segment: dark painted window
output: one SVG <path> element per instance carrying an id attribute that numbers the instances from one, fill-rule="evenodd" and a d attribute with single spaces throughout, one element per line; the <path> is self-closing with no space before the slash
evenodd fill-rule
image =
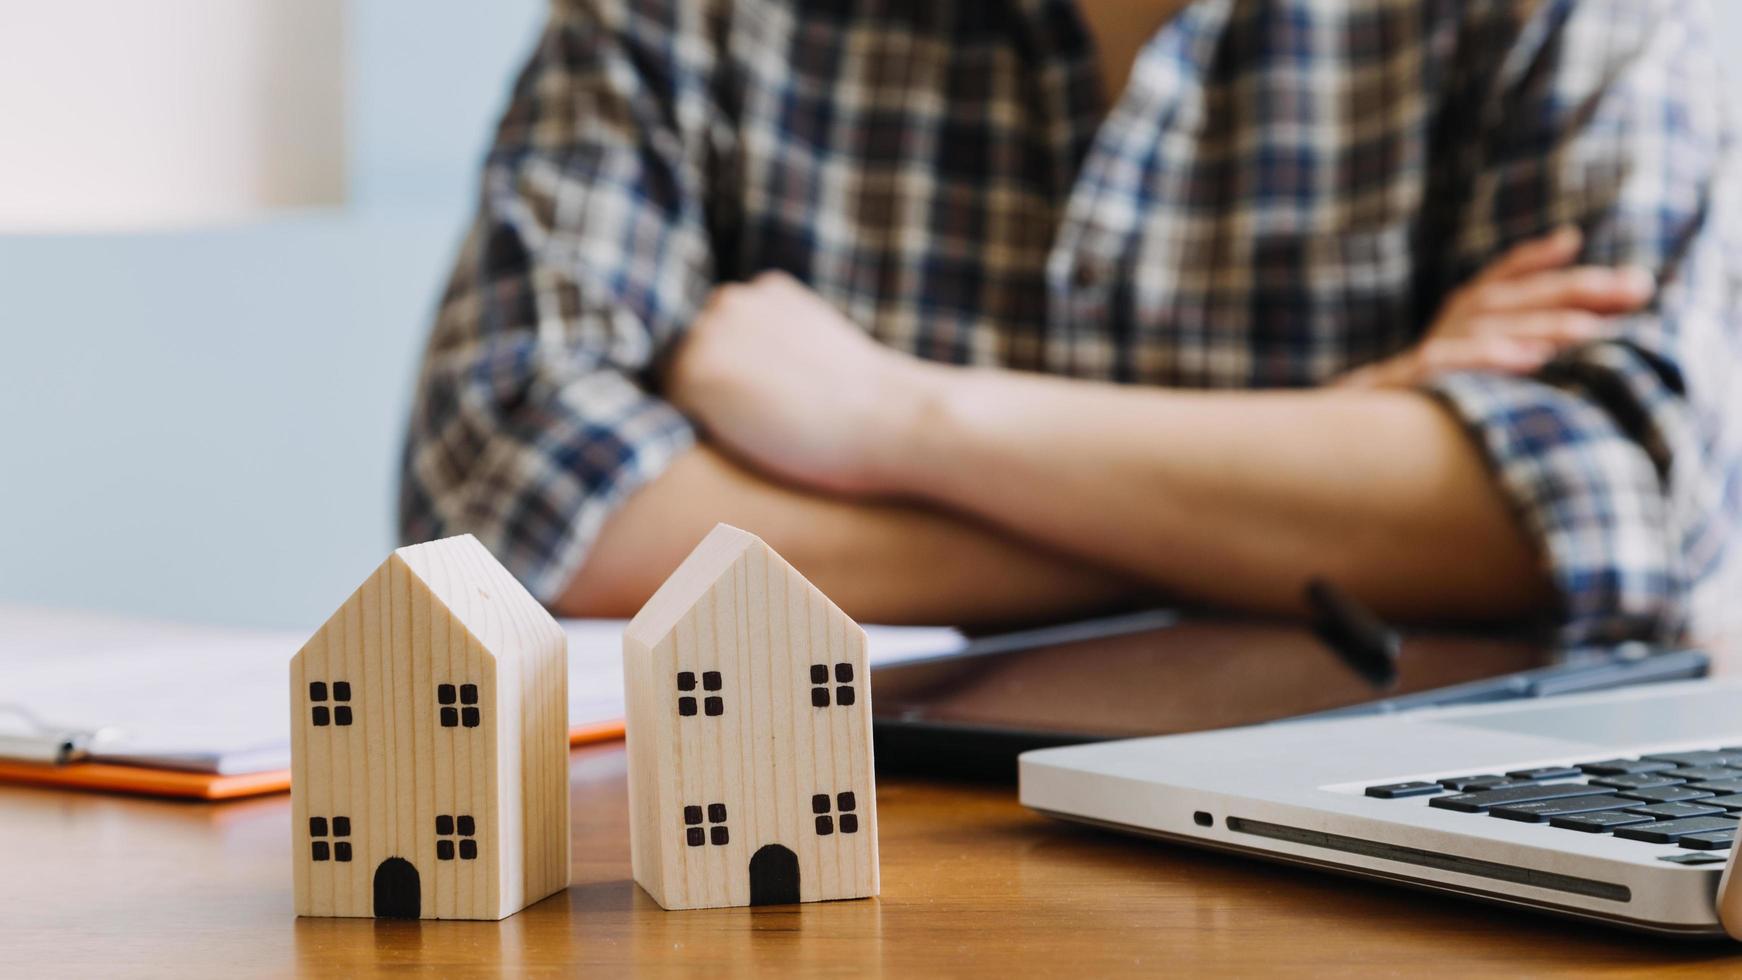
<path id="1" fill-rule="evenodd" d="M 814 707 L 829 707 L 831 703 L 840 706 L 853 706 L 856 702 L 856 695 L 853 683 L 854 671 L 851 663 L 839 662 L 833 665 L 833 677 L 835 684 L 832 699 L 829 685 L 830 679 L 830 669 L 828 664 L 815 664 L 810 666 L 811 702 Z"/>
<path id="2" fill-rule="evenodd" d="M 477 685 L 468 683 L 459 685 L 446 683 L 438 685 L 437 690 L 440 720 L 440 726 L 449 728 L 460 727 L 474 728 L 481 724 L 481 715 L 479 706 L 479 691 Z"/>
<path id="3" fill-rule="evenodd" d="M 690 717 L 698 714 L 698 706 L 701 713 L 711 717 L 721 716 L 724 712 L 724 696 L 716 694 L 699 699 L 691 693 L 680 693 L 677 704 L 679 717 Z M 700 676 L 702 690 L 710 692 L 723 691 L 723 677 L 721 671 L 705 671 Z M 697 674 L 692 671 L 679 671 L 676 676 L 678 692 L 694 692 L 697 688 Z"/>
<path id="4" fill-rule="evenodd" d="M 724 802 L 708 803 L 705 809 L 699 805 L 687 805 L 683 808 L 684 832 L 686 846 L 698 847 L 710 842 L 714 845 L 722 846 L 729 843 L 730 837 L 727 825 L 728 811 Z M 704 814 L 709 827 L 703 827 Z"/>
<path id="5" fill-rule="evenodd" d="M 438 860 L 454 860 L 457 854 L 460 860 L 473 860 L 477 858 L 476 825 L 473 815 L 457 815 L 443 814 L 436 817 L 436 850 Z"/>
<path id="6" fill-rule="evenodd" d="M 815 819 L 815 830 L 818 836 L 832 835 L 838 827 L 839 833 L 848 834 L 857 833 L 858 821 L 856 811 L 856 796 L 851 790 L 836 793 L 832 801 L 828 794 L 821 793 L 812 795 L 811 806 Z M 831 809 L 839 811 L 831 814 Z"/>
<path id="7" fill-rule="evenodd" d="M 311 718 L 312 724 L 317 727 L 325 727 L 330 725 L 349 726 L 353 723 L 352 709 L 347 703 L 351 698 L 351 687 L 347 681 L 335 681 L 329 686 L 326 682 L 312 681 L 309 685 L 309 698 L 312 703 Z M 337 704 L 328 705 L 329 698 Z"/>
<path id="8" fill-rule="evenodd" d="M 351 844 L 345 840 L 332 841 L 328 838 L 346 838 L 351 834 L 349 817 L 340 815 L 329 818 L 322 816 L 310 816 L 309 821 L 309 833 L 311 840 L 311 858 L 315 861 L 335 860 L 341 862 L 349 862 L 352 858 Z"/>

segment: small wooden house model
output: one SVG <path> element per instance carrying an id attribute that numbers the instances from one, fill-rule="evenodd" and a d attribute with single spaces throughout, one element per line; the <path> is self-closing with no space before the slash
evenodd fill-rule
<path id="1" fill-rule="evenodd" d="M 556 622 L 477 540 L 468 535 L 397 549 L 291 659 L 292 792 L 295 905 L 299 915 L 499 919 L 567 886 L 569 872 L 566 636 Z"/>
<path id="2" fill-rule="evenodd" d="M 876 895 L 880 885 L 865 632 L 758 537 L 736 528 L 719 524 L 634 617 L 625 633 L 624 647 L 633 875 L 654 900 L 667 909 L 793 903 Z"/>

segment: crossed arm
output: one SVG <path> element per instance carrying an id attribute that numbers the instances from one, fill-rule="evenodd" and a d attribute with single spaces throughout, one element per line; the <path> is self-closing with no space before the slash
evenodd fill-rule
<path id="1" fill-rule="evenodd" d="M 1448 302 L 1422 346 L 1321 390 L 1219 394 L 1146 389 L 927 363 L 878 346 L 801 285 L 778 275 L 717 291 L 673 360 L 665 393 L 710 436 L 611 516 L 557 608 L 574 615 L 628 613 L 714 520 L 736 522 L 759 532 L 856 616 L 883 621 L 975 622 L 1070 613 L 1154 592 L 1267 613 L 1294 611 L 1305 579 L 1328 574 L 1388 615 L 1497 620 L 1546 612 L 1554 597 L 1542 560 L 1495 485 L 1480 452 L 1448 411 L 1408 386 L 1441 370 L 1530 373 L 1565 347 L 1599 338 L 1607 315 L 1636 309 L 1652 295 L 1650 278 L 1633 271 L 1569 267 L 1579 239 L 1565 232 L 1516 248 Z"/>
<path id="2" fill-rule="evenodd" d="M 1502 125 L 1480 133 L 1470 190 L 1421 286 L 1437 289 L 1543 221 L 1574 221 L 1586 232 L 1515 249 L 1453 295 L 1417 348 L 1312 391 L 1237 394 L 1140 389 L 928 364 L 878 346 L 800 284 L 771 276 L 706 292 L 715 275 L 765 256 L 715 256 L 710 198 L 716 163 L 733 152 L 730 108 L 712 104 L 722 57 L 696 18 L 622 18 L 619 5 L 560 3 L 486 166 L 484 203 L 431 340 L 404 460 L 401 534 L 409 541 L 472 531 L 545 602 L 568 614 L 629 615 L 715 520 L 758 531 L 859 618 L 973 623 L 1061 615 L 1158 593 L 1258 610 L 1288 610 L 1307 575 L 1329 574 L 1390 615 L 1487 619 L 1554 612 L 1570 644 L 1669 636 L 1693 616 L 1694 585 L 1715 585 L 1727 567 L 1742 443 L 1735 434 L 1735 144 L 1720 116 L 1715 61 L 1681 4 L 1612 2 L 1521 9 L 1519 54 L 1493 82 Z M 1573 256 L 1652 269 L 1663 289 L 1634 273 L 1572 268 Z"/>

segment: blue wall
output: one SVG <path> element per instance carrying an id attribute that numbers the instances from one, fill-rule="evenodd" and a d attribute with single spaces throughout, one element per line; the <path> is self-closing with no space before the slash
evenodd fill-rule
<path id="1" fill-rule="evenodd" d="M 422 336 L 472 202 L 476 164 L 511 77 L 543 16 L 540 0 L 351 0 L 349 15 L 351 205 L 343 212 L 306 214 L 235 228 L 182 233 L 63 237 L 0 237 L 0 450 L 0 515 L 0 601 L 17 600 L 240 625 L 314 626 L 382 559 L 390 545 L 398 443 Z"/>

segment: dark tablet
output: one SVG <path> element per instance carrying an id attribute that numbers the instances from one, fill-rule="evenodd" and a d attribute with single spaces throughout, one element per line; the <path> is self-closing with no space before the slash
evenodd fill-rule
<path id="1" fill-rule="evenodd" d="M 1405 632 L 1395 689 L 1379 692 L 1302 625 L 1155 612 L 977 641 L 959 655 L 874 669 L 874 734 L 878 770 L 1014 781 L 1016 755 L 1028 749 L 1079 742 L 1210 729 L 1269 721 L 1505 675 L 1548 664 L 1551 654 L 1539 644 L 1513 638 L 1428 631 Z"/>

